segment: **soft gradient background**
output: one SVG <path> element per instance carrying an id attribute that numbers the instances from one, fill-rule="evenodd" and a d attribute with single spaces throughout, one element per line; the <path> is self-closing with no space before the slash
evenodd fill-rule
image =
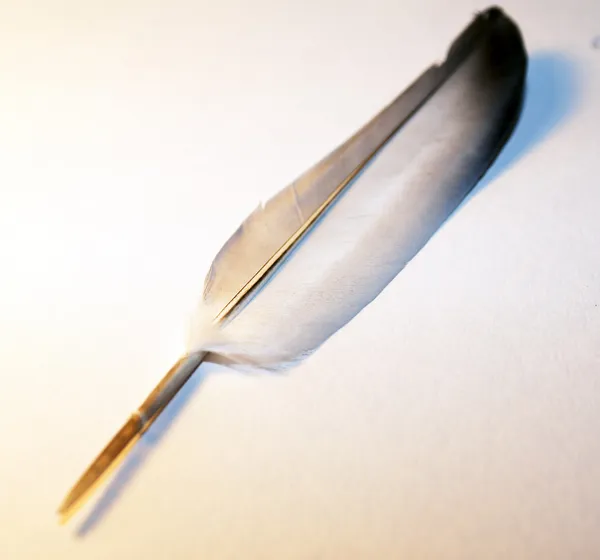
<path id="1" fill-rule="evenodd" d="M 485 3 L 465 0 L 325 0 L 115 1 L 3 0 L 0 9 L 0 556 L 4 560 L 176 559 L 181 560 L 537 559 L 598 558 L 600 549 L 600 51 L 592 45 L 600 30 L 599 1 L 513 0 L 502 4 L 521 26 L 530 54 L 529 92 L 522 120 L 506 150 L 472 197 L 380 297 L 302 366 L 285 376 L 246 376 L 206 365 L 136 449 L 115 479 L 67 527 L 59 527 L 54 513 L 65 492 L 184 348 L 186 322 L 214 253 L 250 210 L 344 140 L 434 61 Z"/>

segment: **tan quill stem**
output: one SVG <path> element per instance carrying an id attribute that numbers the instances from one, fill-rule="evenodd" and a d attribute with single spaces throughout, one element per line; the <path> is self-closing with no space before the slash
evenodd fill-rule
<path id="1" fill-rule="evenodd" d="M 61 517 L 61 522 L 65 522 L 83 505 L 84 501 L 105 477 L 109 475 L 132 447 L 166 407 L 189 379 L 204 359 L 205 353 L 198 353 L 185 356 L 178 360 L 142 404 L 132 415 L 92 463 L 69 492 L 60 506 L 58 512 Z"/>

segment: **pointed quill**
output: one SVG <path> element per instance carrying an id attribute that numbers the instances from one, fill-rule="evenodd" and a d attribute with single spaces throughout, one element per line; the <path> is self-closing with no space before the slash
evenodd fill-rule
<path id="1" fill-rule="evenodd" d="M 58 510 L 64 521 L 71 516 L 106 474 L 148 428 L 206 358 L 241 370 L 255 368 L 276 370 L 288 367 L 307 357 L 374 299 L 416 254 L 479 181 L 508 140 L 521 111 L 528 58 L 519 28 L 501 9 L 493 7 L 479 14 L 451 45 L 444 63 L 430 67 L 408 88 L 347 141 L 249 216 L 216 255 L 205 281 L 204 290 L 192 320 L 187 354 L 181 358 L 140 406 L 75 485 Z"/>

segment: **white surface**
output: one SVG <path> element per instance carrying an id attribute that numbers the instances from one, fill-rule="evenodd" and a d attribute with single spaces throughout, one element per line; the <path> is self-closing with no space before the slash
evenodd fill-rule
<path id="1" fill-rule="evenodd" d="M 0 6 L 0 369 L 0 559 L 159 559 L 594 558 L 600 551 L 600 142 L 600 51 L 591 48 L 600 26 L 598 1 L 503 3 L 522 28 L 531 57 L 529 96 L 516 134 L 480 188 L 379 298 L 303 365 L 286 376 L 246 376 L 207 366 L 175 404 L 178 414 L 162 419 L 137 450 L 105 500 L 102 495 L 66 527 L 58 527 L 54 512 L 67 489 L 183 349 L 186 321 L 214 253 L 249 211 L 344 139 L 443 53 L 482 2 L 457 1 L 444 10 L 442 1 L 248 2 L 38 2 Z"/>

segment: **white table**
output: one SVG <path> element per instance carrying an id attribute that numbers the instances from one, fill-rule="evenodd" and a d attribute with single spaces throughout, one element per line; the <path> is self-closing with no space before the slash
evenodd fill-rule
<path id="1" fill-rule="evenodd" d="M 181 560 L 535 559 L 598 558 L 600 551 L 600 51 L 591 44 L 600 31 L 600 4 L 596 0 L 507 2 L 502 5 L 521 27 L 530 53 L 529 93 L 521 122 L 501 157 L 473 196 L 373 304 L 297 369 L 285 376 L 245 375 L 206 365 L 130 458 L 123 471 L 67 526 L 59 527 L 54 513 L 64 493 L 183 349 L 186 323 L 213 255 L 248 212 L 351 134 L 431 63 L 442 58 L 449 43 L 485 4 L 473 1 L 407 0 L 293 2 L 226 0 L 218 2 L 16 0 L 0 6 L 0 556 L 4 560 L 172 559 Z"/>

